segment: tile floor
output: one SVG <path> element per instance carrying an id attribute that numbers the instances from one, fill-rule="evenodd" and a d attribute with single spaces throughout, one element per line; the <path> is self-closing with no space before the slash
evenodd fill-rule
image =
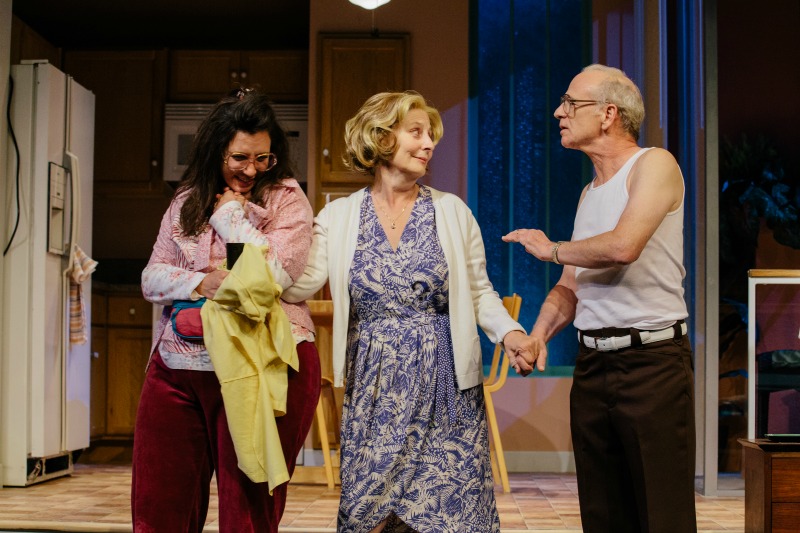
<path id="1" fill-rule="evenodd" d="M 129 491 L 131 474 L 130 465 L 94 465 L 76 464 L 74 475 L 23 488 L 0 488 L 0 531 L 29 531 L 116 532 L 130 532 Z M 550 532 L 577 531 L 581 530 L 575 477 L 570 474 L 510 474 L 512 492 L 504 495 L 497 486 L 497 501 L 503 533 L 527 531 Z M 300 533 L 334 532 L 340 490 L 329 490 L 323 485 L 308 485 L 292 484 L 280 531 Z M 703 532 L 744 532 L 744 499 L 740 497 L 707 498 L 697 495 L 698 528 Z M 218 532 L 216 499 L 212 498 L 206 531 Z"/>

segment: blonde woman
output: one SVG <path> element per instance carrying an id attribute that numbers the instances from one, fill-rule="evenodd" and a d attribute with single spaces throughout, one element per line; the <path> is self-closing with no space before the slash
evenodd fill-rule
<path id="1" fill-rule="evenodd" d="M 427 532 L 500 531 L 494 496 L 483 395 L 481 353 L 476 325 L 480 325 L 492 341 L 504 341 L 509 352 L 525 366 L 516 370 L 530 370 L 522 357 L 515 357 L 529 342 L 523 328 L 509 316 L 487 276 L 481 230 L 469 209 L 459 198 L 420 184 L 443 130 L 440 114 L 415 91 L 376 94 L 367 100 L 346 126 L 347 161 L 352 169 L 374 177 L 372 185 L 326 206 L 315 220 L 313 242 L 306 271 L 284 295 L 288 300 L 309 298 L 329 280 L 334 305 L 333 354 L 335 385 L 346 386 L 342 424 L 341 493 L 338 527 L 340 532 L 419 531 Z"/>

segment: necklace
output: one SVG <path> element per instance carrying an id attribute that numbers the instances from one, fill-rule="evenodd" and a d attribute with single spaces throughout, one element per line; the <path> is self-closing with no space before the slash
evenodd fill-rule
<path id="1" fill-rule="evenodd" d="M 393 219 L 390 217 L 389 213 L 385 210 L 383 206 L 378 205 L 378 206 L 385 216 L 389 222 L 391 229 L 396 229 L 396 224 L 397 220 L 401 217 L 412 200 L 416 198 L 417 194 L 415 188 L 415 194 L 411 197 L 409 199 L 403 207 L 399 214 Z"/>

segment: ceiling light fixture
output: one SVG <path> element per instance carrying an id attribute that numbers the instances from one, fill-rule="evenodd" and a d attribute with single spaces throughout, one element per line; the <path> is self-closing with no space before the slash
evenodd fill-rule
<path id="1" fill-rule="evenodd" d="M 391 0 L 348 0 L 353 4 L 369 10 L 373 10 L 389 2 Z"/>

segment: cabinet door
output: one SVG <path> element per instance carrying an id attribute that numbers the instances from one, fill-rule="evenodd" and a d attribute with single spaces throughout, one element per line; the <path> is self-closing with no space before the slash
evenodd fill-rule
<path id="1" fill-rule="evenodd" d="M 228 50 L 175 50 L 170 53 L 169 99 L 173 102 L 215 102 L 243 81 L 240 76 L 240 52 Z"/>
<path id="2" fill-rule="evenodd" d="M 138 326 L 150 328 L 153 320 L 152 314 L 153 304 L 147 301 L 139 294 L 127 294 L 115 295 L 117 294 L 108 296 L 108 301 L 107 322 L 109 326 L 119 326 L 134 327 Z"/>
<path id="3" fill-rule="evenodd" d="M 369 96 L 382 91 L 401 91 L 408 88 L 409 78 L 409 46 L 410 40 L 408 35 L 392 35 L 376 38 L 370 36 L 346 37 L 324 34 L 321 39 L 321 83 L 318 107 L 320 111 L 319 145 L 316 207 L 321 208 L 325 196 L 342 194 L 359 188 L 372 182 L 370 177 L 351 172 L 344 165 L 342 157 L 346 151 L 344 140 L 345 123 L 360 107 Z"/>
<path id="4" fill-rule="evenodd" d="M 161 190 L 162 119 L 165 87 L 166 62 L 164 53 L 157 51 L 67 51 L 65 55 L 64 70 L 95 94 L 95 152 L 94 172 L 95 194 L 124 195 L 136 191 Z"/>
<path id="5" fill-rule="evenodd" d="M 800 503 L 774 503 L 772 507 L 773 509 L 771 533 L 797 533 L 798 529 L 798 523 L 800 523 Z"/>
<path id="6" fill-rule="evenodd" d="M 151 344 L 151 330 L 138 328 L 108 328 L 108 371 L 107 394 L 107 414 L 106 418 L 107 434 L 113 435 L 132 436 L 134 429 L 137 410 Z"/>
<path id="7" fill-rule="evenodd" d="M 91 322 L 92 326 L 98 325 L 99 326 L 104 326 L 107 322 L 107 308 L 108 304 L 106 295 L 103 293 L 93 291 L 91 297 Z"/>
<path id="8" fill-rule="evenodd" d="M 23 60 L 35 60 L 46 59 L 53 65 L 60 68 L 61 62 L 61 51 L 15 15 L 13 15 L 11 25 L 11 65 L 19 64 Z"/>
<path id="9" fill-rule="evenodd" d="M 287 50 L 285 51 L 259 51 L 241 52 L 241 71 L 242 81 L 245 85 L 261 88 L 274 102 L 308 102 L 308 52 L 304 50 Z"/>
<path id="10" fill-rule="evenodd" d="M 103 326 L 93 325 L 91 331 L 91 356 L 90 417 L 90 438 L 94 439 L 106 435 L 107 391 L 107 363 L 108 359 L 107 338 L 107 329 Z"/>

